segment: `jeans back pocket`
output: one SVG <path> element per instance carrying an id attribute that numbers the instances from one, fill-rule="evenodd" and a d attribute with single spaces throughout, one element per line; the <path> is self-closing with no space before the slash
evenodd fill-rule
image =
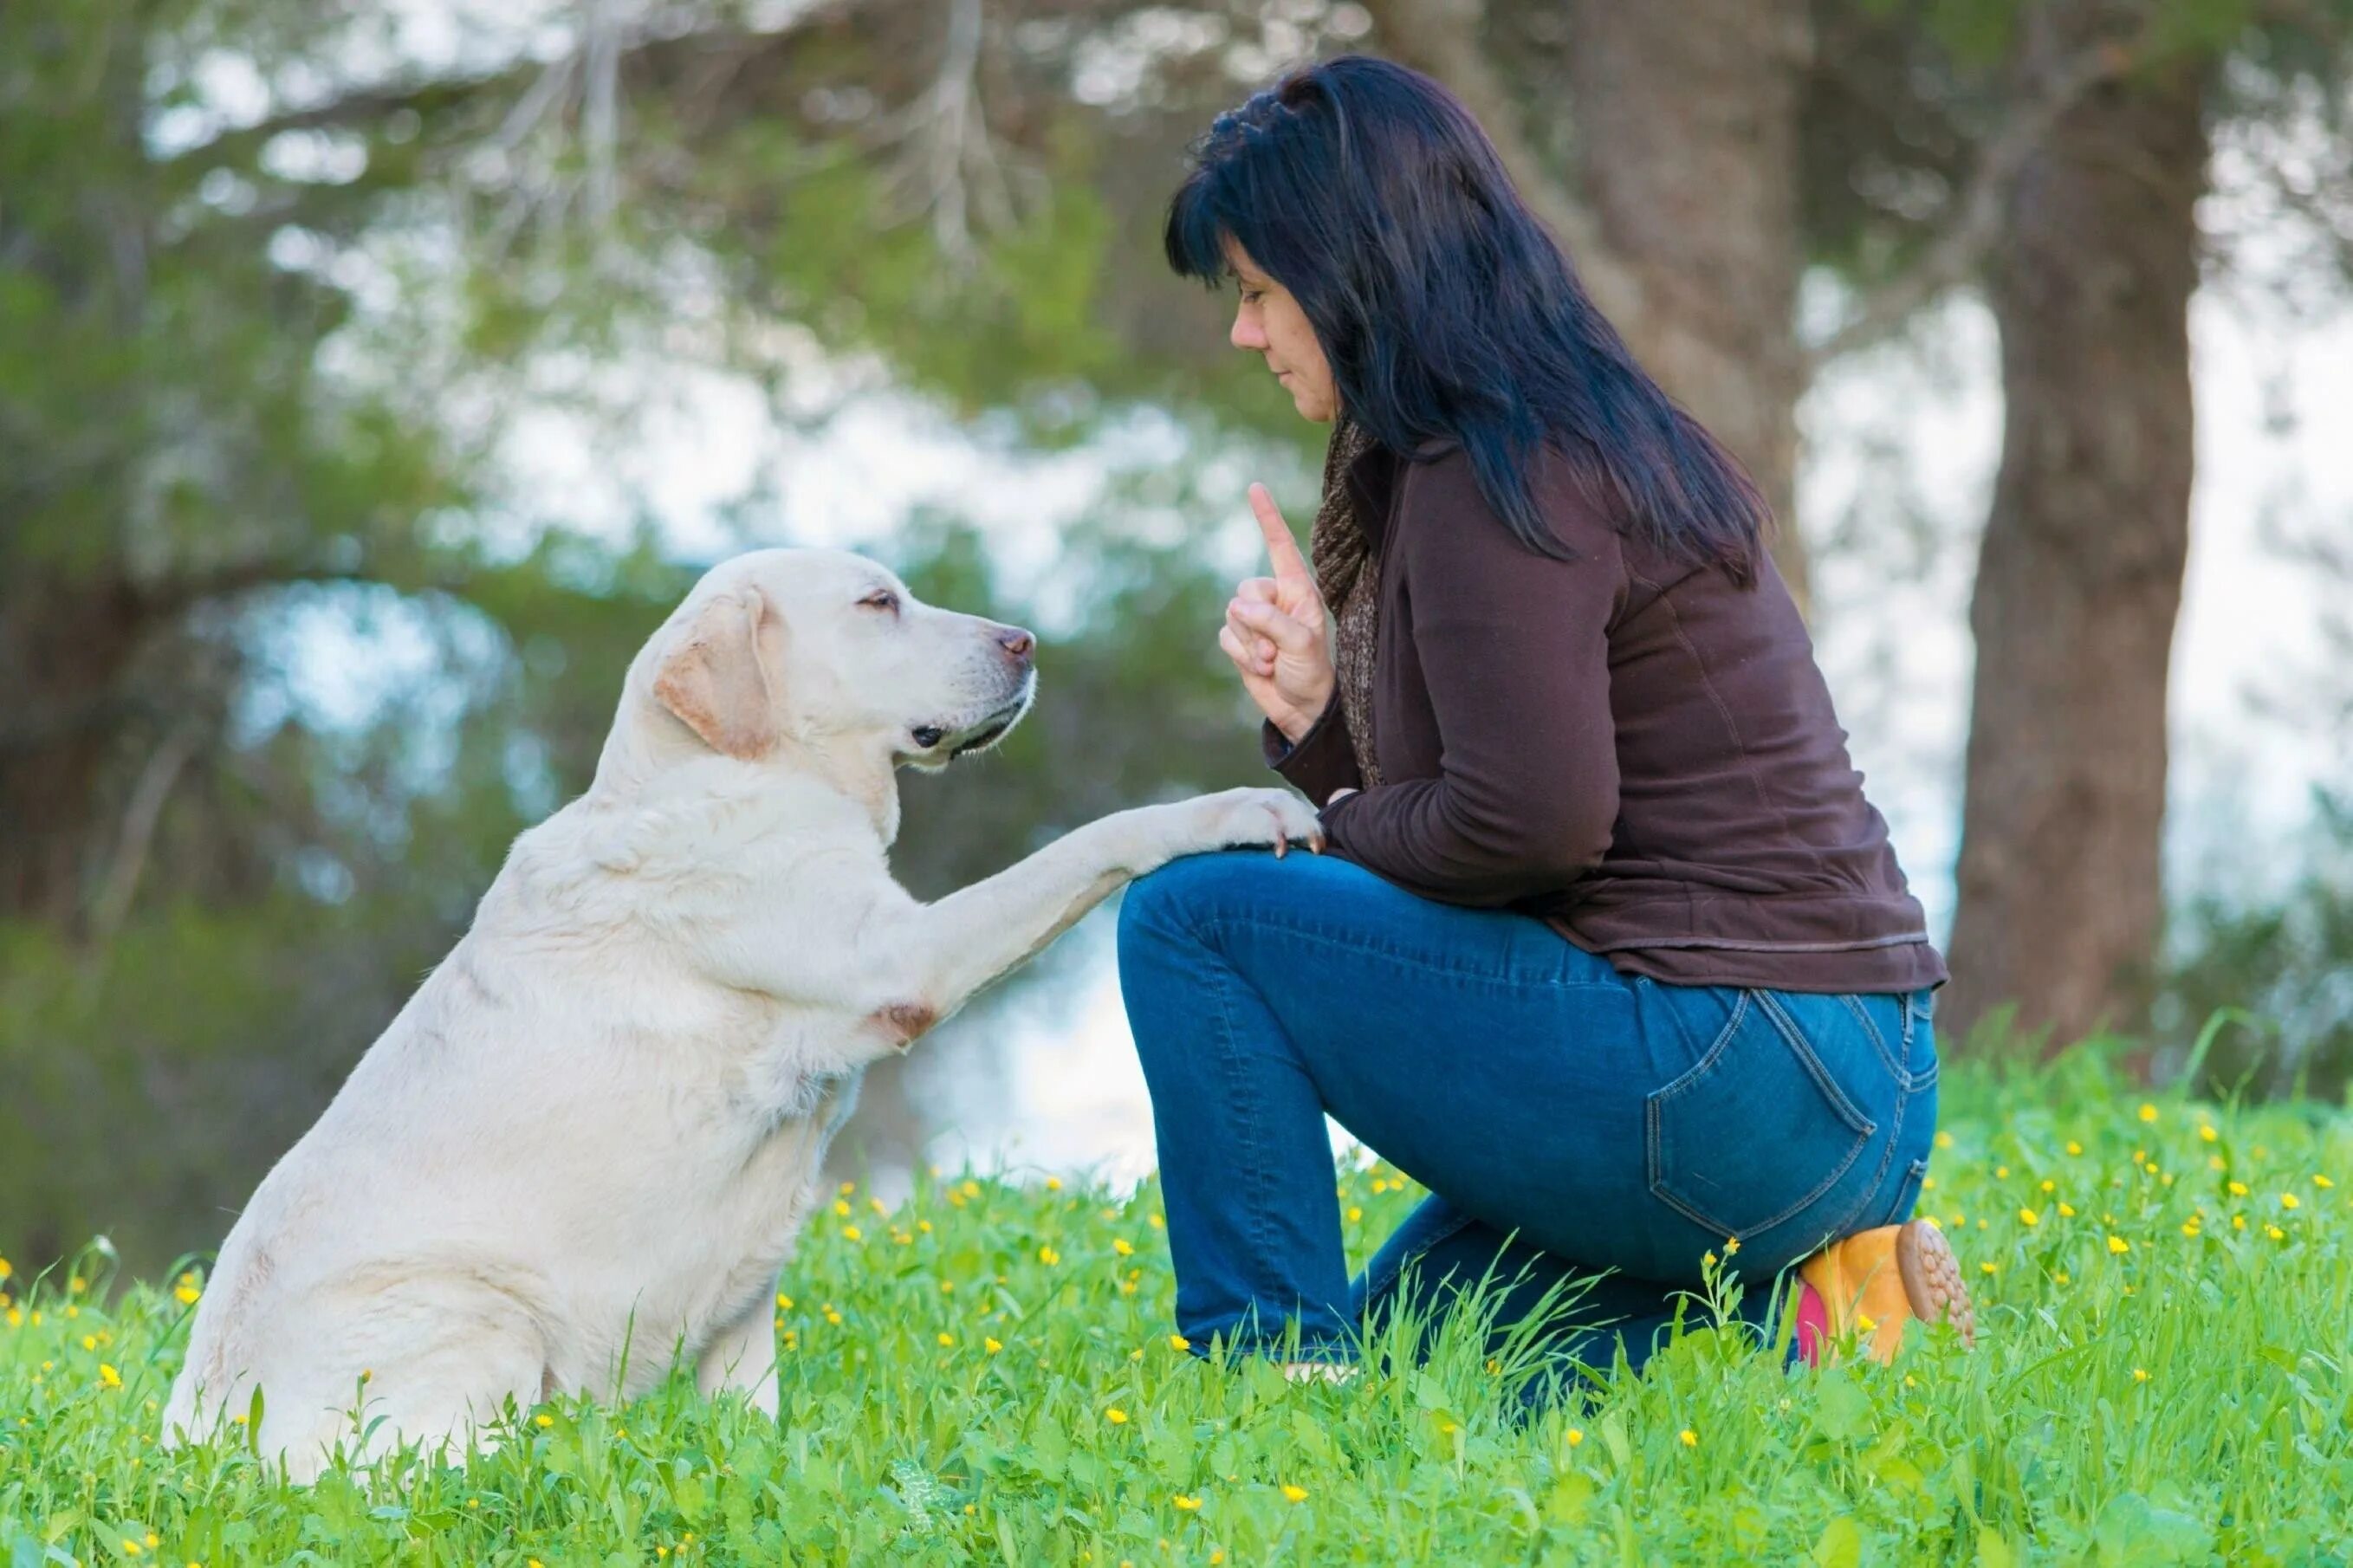
<path id="1" fill-rule="evenodd" d="M 1719 1237 L 1746 1238 L 1790 1219 L 1830 1191 L 1854 1163 L 1876 1129 L 1767 993 L 1739 990 L 1724 1026 L 1694 1066 L 1645 1099 L 1648 1179 L 1651 1194 Z"/>

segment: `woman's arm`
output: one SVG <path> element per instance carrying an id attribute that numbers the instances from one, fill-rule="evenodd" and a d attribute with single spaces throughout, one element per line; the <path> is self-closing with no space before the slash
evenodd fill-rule
<path id="1" fill-rule="evenodd" d="M 1413 620 L 1412 637 L 1442 744 L 1438 777 L 1388 783 L 1341 797 L 1323 813 L 1331 849 L 1419 894 L 1451 903 L 1494 906 L 1567 885 L 1599 863 L 1609 844 L 1618 810 L 1619 771 L 1609 692 L 1607 627 L 1622 602 L 1625 580 L 1617 533 L 1564 482 L 1535 487 L 1577 559 L 1563 563 L 1527 551 L 1487 506 L 1461 452 L 1409 469 L 1392 536 Z"/>

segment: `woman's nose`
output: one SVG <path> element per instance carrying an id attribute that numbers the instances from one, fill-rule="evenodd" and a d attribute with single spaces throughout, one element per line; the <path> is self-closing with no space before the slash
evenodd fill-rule
<path id="1" fill-rule="evenodd" d="M 1238 311 L 1229 339 L 1236 348 L 1262 353 L 1267 346 L 1264 335 L 1259 325 L 1247 312 Z"/>

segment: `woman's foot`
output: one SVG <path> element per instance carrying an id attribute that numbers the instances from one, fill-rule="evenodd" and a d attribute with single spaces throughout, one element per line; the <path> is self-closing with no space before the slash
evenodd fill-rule
<path id="1" fill-rule="evenodd" d="M 1880 1226 L 1833 1243 L 1799 1264 L 1799 1345 L 1800 1355 L 1810 1366 L 1822 1364 L 1831 1342 L 1852 1329 L 1868 1333 L 1867 1354 L 1883 1364 L 1892 1362 L 1901 1345 L 1906 1322 L 1915 1319 L 1927 1323 L 1952 1321 L 1965 1348 L 1973 1348 L 1976 1337 L 1974 1308 L 1958 1264 L 1942 1231 L 1926 1220 L 1915 1219 L 1898 1226 Z"/>

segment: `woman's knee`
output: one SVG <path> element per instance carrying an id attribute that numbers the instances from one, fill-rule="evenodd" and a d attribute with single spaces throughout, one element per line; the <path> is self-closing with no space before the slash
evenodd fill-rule
<path id="1" fill-rule="evenodd" d="M 1271 858 L 1238 851 L 1187 856 L 1171 861 L 1132 883 L 1124 892 L 1118 918 L 1118 942 L 1124 952 L 1142 942 L 1175 941 L 1198 942 L 1204 926 L 1225 901 L 1234 881 L 1250 874 L 1245 863 Z"/>

